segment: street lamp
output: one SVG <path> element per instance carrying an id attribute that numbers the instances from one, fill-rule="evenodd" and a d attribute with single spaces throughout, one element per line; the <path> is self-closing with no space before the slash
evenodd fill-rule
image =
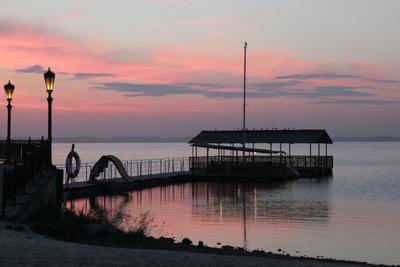
<path id="1" fill-rule="evenodd" d="M 12 107 L 11 103 L 13 95 L 15 88 L 15 87 L 9 80 L 8 84 L 4 85 L 4 87 L 6 98 L 8 102 L 7 108 L 8 110 L 8 120 L 7 127 L 8 125 L 7 132 L 7 161 L 9 161 L 10 156 L 11 136 L 11 111 Z"/>
<path id="2" fill-rule="evenodd" d="M 51 94 L 52 94 L 54 87 L 55 77 L 55 73 L 53 73 L 48 67 L 48 71 L 44 74 L 44 78 L 48 95 L 47 102 L 48 100 L 48 130 L 49 160 L 50 165 L 52 162 L 52 103 L 53 99 Z"/>

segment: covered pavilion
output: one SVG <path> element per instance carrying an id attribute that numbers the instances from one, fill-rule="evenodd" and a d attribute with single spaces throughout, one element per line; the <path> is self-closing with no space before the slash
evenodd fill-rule
<path id="1" fill-rule="evenodd" d="M 191 168 L 194 174 L 199 171 L 204 174 L 208 174 L 207 169 L 214 168 L 213 175 L 216 175 L 215 171 L 215 167 L 219 168 L 221 174 L 226 173 L 228 168 L 234 168 L 241 167 L 245 173 L 250 174 L 255 172 L 259 175 L 268 175 L 269 166 L 294 168 L 301 176 L 308 176 L 316 173 L 331 174 L 333 166 L 333 157 L 328 155 L 328 145 L 333 143 L 331 138 L 325 130 L 288 130 L 267 130 L 203 131 L 189 141 L 192 147 Z M 309 144 L 309 152 L 302 155 L 292 155 L 292 147 L 294 144 Z M 200 156 L 198 152 L 199 149 L 206 149 L 206 156 Z M 282 145 L 288 145 L 288 151 L 283 151 Z M 317 153 L 313 153 L 313 145 L 317 147 Z M 214 152 L 215 155 L 210 155 L 210 150 Z M 279 149 L 272 149 L 278 145 Z"/>

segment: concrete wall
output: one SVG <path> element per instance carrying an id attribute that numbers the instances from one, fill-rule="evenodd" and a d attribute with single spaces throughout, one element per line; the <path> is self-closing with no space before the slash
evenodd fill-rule
<path id="1" fill-rule="evenodd" d="M 24 204 L 24 208 L 20 210 L 22 211 L 16 216 L 15 220 L 22 221 L 29 218 L 37 216 L 43 213 L 45 210 L 50 208 L 55 210 L 61 207 L 62 189 L 63 171 L 55 169 L 53 170 L 49 170 L 44 172 L 45 179 L 43 183 L 39 185 L 30 199 Z"/>
<path id="2" fill-rule="evenodd" d="M 0 218 L 2 218 L 4 213 L 4 207 L 3 203 L 4 199 L 4 190 L 3 186 L 4 184 L 3 180 L 4 172 L 3 167 L 4 166 L 0 165 Z"/>
<path id="3" fill-rule="evenodd" d="M 7 170 L 13 169 L 13 166 L 2 163 L 0 165 L 0 217 L 1 219 L 4 213 L 5 205 L 4 200 L 5 202 L 4 196 L 5 192 L 4 183 L 4 171 Z"/>

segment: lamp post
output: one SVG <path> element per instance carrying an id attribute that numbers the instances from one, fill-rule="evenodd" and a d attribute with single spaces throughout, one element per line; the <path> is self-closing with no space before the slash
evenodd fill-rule
<path id="1" fill-rule="evenodd" d="M 54 87 L 55 77 L 55 73 L 53 73 L 48 67 L 48 71 L 44 74 L 44 78 L 48 95 L 47 102 L 48 100 L 48 135 L 49 155 L 49 160 L 50 166 L 52 163 L 52 100 L 53 102 L 52 94 Z"/>
<path id="2" fill-rule="evenodd" d="M 8 84 L 4 85 L 5 95 L 6 93 L 6 98 L 8 103 L 7 107 L 8 111 L 7 133 L 7 161 L 11 160 L 10 159 L 10 155 L 11 137 L 11 111 L 12 107 L 11 103 L 13 95 L 15 88 L 15 87 L 9 80 Z"/>

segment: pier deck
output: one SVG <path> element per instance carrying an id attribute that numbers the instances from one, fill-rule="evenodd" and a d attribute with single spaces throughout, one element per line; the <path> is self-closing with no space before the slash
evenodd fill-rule
<path id="1" fill-rule="evenodd" d="M 64 184 L 64 190 L 69 193 L 69 198 L 71 198 L 88 195 L 95 194 L 112 194 L 113 192 L 128 191 L 137 188 L 150 187 L 165 184 L 171 183 L 171 182 L 187 180 L 187 178 L 191 176 L 191 172 L 187 171 L 180 171 L 182 172 L 161 173 L 157 174 L 153 174 L 138 176 L 132 181 L 128 182 L 122 178 L 105 179 L 96 181 L 96 183 L 88 183 L 85 181 L 74 181 L 68 184 Z"/>
<path id="2" fill-rule="evenodd" d="M 241 182 L 286 180 L 298 177 L 312 177 L 332 174 L 333 162 L 333 156 L 297 156 L 293 155 L 265 156 L 212 156 L 180 158 L 169 158 L 150 160 L 138 160 L 124 161 L 120 162 L 120 168 L 123 168 L 129 176 L 129 181 L 121 176 L 117 167 L 111 161 L 94 182 L 89 181 L 90 172 L 94 167 L 94 163 L 86 163 L 82 164 L 81 172 L 77 178 L 69 181 L 64 180 L 64 190 L 71 193 L 75 197 L 93 193 L 112 194 L 112 192 L 126 191 L 138 188 L 148 187 L 182 181 L 195 181 L 199 180 L 216 181 L 230 181 Z M 290 169 L 295 169 L 299 175 L 293 175 Z M 60 165 L 57 167 L 63 169 L 66 167 Z"/>

